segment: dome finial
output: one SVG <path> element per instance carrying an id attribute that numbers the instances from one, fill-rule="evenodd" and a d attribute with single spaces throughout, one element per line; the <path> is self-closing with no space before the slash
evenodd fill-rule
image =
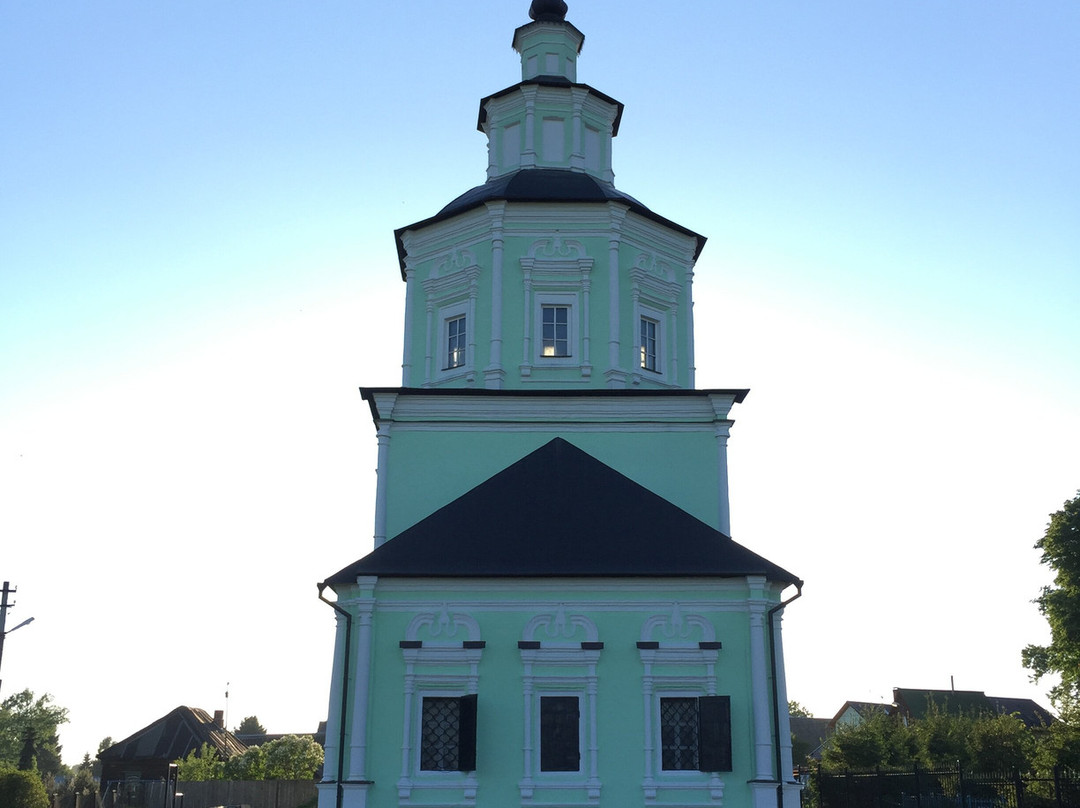
<path id="1" fill-rule="evenodd" d="M 563 22 L 569 8 L 564 0 L 532 0 L 529 12 L 530 18 L 535 21 L 552 22 Z"/>

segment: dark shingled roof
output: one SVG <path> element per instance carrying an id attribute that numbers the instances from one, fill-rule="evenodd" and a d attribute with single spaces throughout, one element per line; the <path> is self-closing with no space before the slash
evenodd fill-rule
<path id="1" fill-rule="evenodd" d="M 730 577 L 761 575 L 778 582 L 802 584 L 797 577 L 736 543 L 728 537 L 562 439 L 556 438 L 377 548 L 373 552 L 329 577 L 326 584 L 350 583 L 358 576 L 414 577 L 655 577 L 659 576 Z"/>
<path id="2" fill-rule="evenodd" d="M 223 760 L 246 751 L 247 747 L 228 731 L 215 724 L 213 719 L 205 710 L 181 706 L 125 739 L 103 750 L 98 757 L 103 761 L 133 761 L 158 759 L 166 761 L 172 761 L 185 757 L 190 751 L 199 749 L 207 743 Z"/>
<path id="3" fill-rule="evenodd" d="M 403 280 L 406 253 L 401 235 L 408 230 L 417 230 L 453 217 L 491 201 L 559 203 L 568 202 L 602 203 L 615 202 L 626 205 L 635 213 L 696 240 L 695 261 L 705 245 L 706 238 L 653 212 L 635 199 L 590 174 L 565 169 L 533 168 L 520 170 L 489 181 L 466 192 L 448 204 L 435 216 L 396 230 L 395 235 Z"/>

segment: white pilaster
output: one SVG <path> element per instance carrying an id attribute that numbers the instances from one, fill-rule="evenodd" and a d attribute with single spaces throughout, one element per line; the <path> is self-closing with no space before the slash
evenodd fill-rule
<path id="1" fill-rule="evenodd" d="M 376 491 L 374 547 L 378 547 L 386 541 L 388 482 L 388 460 L 390 441 L 390 423 L 386 421 L 380 421 L 377 427 L 377 440 L 378 448 L 376 476 L 377 474 Z"/>
<path id="2" fill-rule="evenodd" d="M 353 685 L 354 693 L 352 723 L 349 735 L 349 756 L 344 779 L 353 782 L 368 780 L 366 765 L 368 713 L 369 709 L 372 653 L 372 616 L 375 604 L 373 593 L 376 577 L 366 577 L 356 580 L 361 590 L 368 592 L 369 597 L 360 597 L 346 601 L 341 605 L 354 613 L 355 663 L 353 667 L 355 674 Z"/>
<path id="3" fill-rule="evenodd" d="M 759 782 L 774 780 L 772 745 L 770 720 L 771 714 L 765 631 L 765 621 L 766 601 L 754 599 L 754 594 L 762 592 L 765 582 L 763 577 L 747 576 L 750 591 L 749 610 L 753 737 L 754 741 L 754 779 Z"/>
<path id="4" fill-rule="evenodd" d="M 725 420 L 716 422 L 715 432 L 717 441 L 718 461 L 718 530 L 727 536 L 731 537 L 729 490 L 727 446 L 730 433 L 731 421 Z"/>
<path id="5" fill-rule="evenodd" d="M 491 221 L 492 271 L 491 287 L 492 299 L 490 349 L 489 363 L 484 370 L 484 384 L 486 388 L 501 389 L 505 375 L 502 364 L 503 293 L 502 289 L 503 271 L 503 216 L 506 206 L 505 202 L 487 203 L 487 207 Z"/>

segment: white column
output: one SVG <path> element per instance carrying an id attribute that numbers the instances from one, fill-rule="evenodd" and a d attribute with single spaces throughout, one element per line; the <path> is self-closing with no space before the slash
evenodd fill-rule
<path id="1" fill-rule="evenodd" d="M 693 310 L 692 285 L 694 273 L 688 270 L 686 274 L 684 298 L 686 311 L 686 330 L 688 341 L 688 354 L 687 358 L 689 375 L 689 388 L 694 389 L 696 382 L 695 349 Z"/>
<path id="2" fill-rule="evenodd" d="M 411 361 L 412 351 L 414 298 L 416 293 L 415 270 L 407 265 L 405 272 L 406 278 L 406 301 L 405 310 L 403 359 L 402 364 L 402 387 L 409 387 L 411 383 Z"/>
<path id="3" fill-rule="evenodd" d="M 378 547 L 386 541 L 388 482 L 388 456 L 390 440 L 390 422 L 379 422 L 377 429 L 377 437 L 378 449 L 376 474 L 377 478 L 375 513 L 374 547 Z"/>
<path id="4" fill-rule="evenodd" d="M 765 602 L 750 602 L 750 641 L 753 733 L 754 741 L 754 778 L 758 781 L 772 781 L 774 777 L 770 719 L 770 700 L 765 631 Z"/>
<path id="5" fill-rule="evenodd" d="M 716 422 L 715 433 L 717 439 L 718 459 L 718 531 L 731 537 L 729 490 L 727 444 L 730 433 L 731 421 L 725 420 Z"/>
<path id="6" fill-rule="evenodd" d="M 484 371 L 484 383 L 486 388 L 501 389 L 504 375 L 502 364 L 502 316 L 503 294 L 502 290 L 503 270 L 503 215 L 506 205 L 505 201 L 487 204 L 488 211 L 491 218 L 492 248 L 492 273 L 491 286 L 492 302 L 490 352 L 489 363 Z"/>
<path id="7" fill-rule="evenodd" d="M 367 729 L 370 693 L 372 650 L 372 615 L 375 603 L 374 596 L 346 602 L 343 607 L 354 610 L 354 622 L 355 646 L 353 719 L 350 734 L 350 745 L 348 763 L 344 779 L 352 781 L 368 780 L 366 769 Z M 368 587 L 373 590 L 375 578 L 358 580 L 362 588 Z"/>
<path id="8" fill-rule="evenodd" d="M 780 707 L 779 714 L 779 726 L 782 773 L 782 780 L 789 781 L 793 779 L 793 764 L 789 713 L 786 708 L 788 703 L 782 637 L 782 622 L 783 610 L 779 610 L 773 617 L 774 629 L 773 635 L 774 643 L 773 651 L 776 661 L 776 674 L 777 700 Z"/>
<path id="9" fill-rule="evenodd" d="M 323 777 L 324 782 L 334 780 L 337 776 L 337 768 L 342 717 L 341 710 L 344 684 L 343 677 L 347 675 L 343 673 L 345 639 L 347 627 L 347 622 L 344 616 L 335 611 L 336 624 L 333 663 L 325 737 Z"/>

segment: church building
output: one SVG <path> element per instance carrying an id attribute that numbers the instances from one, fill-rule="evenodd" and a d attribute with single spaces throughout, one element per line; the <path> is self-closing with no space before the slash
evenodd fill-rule
<path id="1" fill-rule="evenodd" d="M 488 138 L 487 179 L 432 216 L 395 232 L 406 299 L 401 387 L 363 389 L 378 440 L 374 550 L 321 582 L 320 595 L 336 612 L 337 631 L 319 808 L 656 806 L 797 807 L 799 786 L 793 780 L 780 621 L 783 607 L 801 593 L 802 580 L 730 538 L 727 454 L 732 409 L 748 394 L 745 389 L 695 389 L 692 272 L 706 238 L 654 212 L 613 185 L 612 146 L 620 126 L 623 104 L 577 79 L 584 34 L 568 21 L 563 0 L 533 0 L 529 21 L 512 33 L 522 80 L 480 101 L 478 127 Z"/>

